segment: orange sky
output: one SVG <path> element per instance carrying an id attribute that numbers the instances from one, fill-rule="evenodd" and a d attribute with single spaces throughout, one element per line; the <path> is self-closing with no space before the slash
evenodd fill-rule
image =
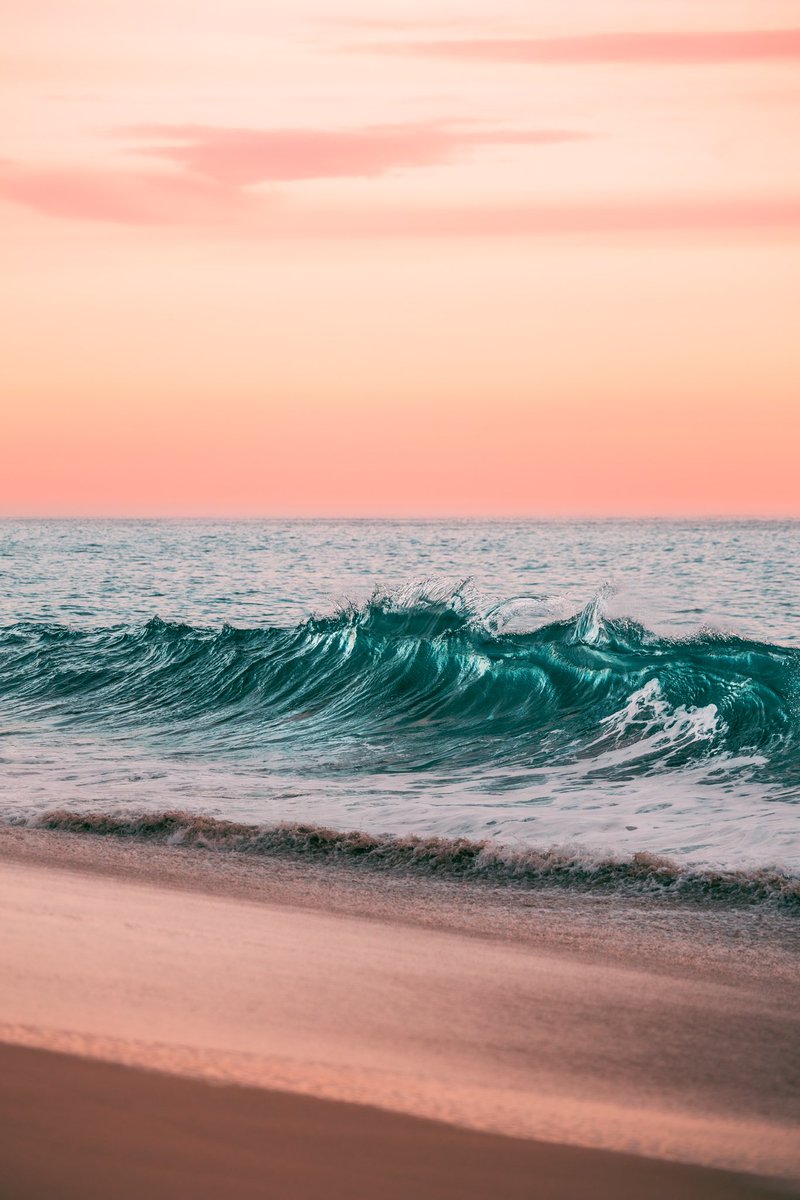
<path id="1" fill-rule="evenodd" d="M 795 146 L 800 108 L 800 22 L 796 0 L 575 0 L 507 0 L 498 19 L 486 0 L 436 0 L 423 6 L 326 0 L 214 0 L 0 0 L 5 35 L 0 57 L 5 119 L 0 149 L 2 433 L 0 515 L 700 515 L 800 515 L 800 163 Z"/>

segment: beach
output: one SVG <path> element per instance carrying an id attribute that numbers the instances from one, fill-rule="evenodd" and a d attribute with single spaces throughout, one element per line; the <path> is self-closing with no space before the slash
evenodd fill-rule
<path id="1" fill-rule="evenodd" d="M 273 1196 L 320 1200 L 324 1197 L 453 1200 L 482 1200 L 487 1196 L 551 1199 L 588 1194 L 603 1200 L 647 1195 L 651 1200 L 669 1200 L 678 1194 L 691 1200 L 750 1200 L 789 1193 L 761 1181 L 629 1156 L 483 1134 L 370 1108 L 259 1089 L 211 1087 L 185 1079 L 142 1072 L 80 1058 L 5 1046 L 0 1049 L 0 1112 L 5 1139 L 3 1197 L 34 1200 L 47 1195 L 76 1200 L 191 1197 L 200 1200 Z"/>
<path id="2" fill-rule="evenodd" d="M 574 3 L 353 0 L 38 0 L 6 5 L 1 88 L 15 117 L 0 148 L 0 205 L 6 229 L 0 314 L 0 1200 L 800 1200 L 800 178 L 800 0 L 578 0 Z"/>
<path id="3" fill-rule="evenodd" d="M 768 905 L 701 904 L 566 889 L 505 887 L 284 856 L 265 858 L 5 826 L 0 836 L 2 1106 L 9 1196 L 52 1196 L 46 1172 L 63 1172 L 63 1196 L 101 1194 L 104 1169 L 137 1194 L 158 1195 L 153 1178 L 172 1195 L 213 1195 L 214 1170 L 226 1170 L 232 1195 L 251 1196 L 265 1170 L 276 1195 L 489 1195 L 507 1196 L 579 1194 L 591 1178 L 593 1196 L 799 1194 L 800 1020 L 797 1015 L 798 941 L 796 918 Z M 334 1171 L 327 1147 L 334 1141 L 340 1156 Z M 169 1151 L 172 1175 L 157 1166 Z M 92 1177 L 95 1194 L 75 1182 Z"/>

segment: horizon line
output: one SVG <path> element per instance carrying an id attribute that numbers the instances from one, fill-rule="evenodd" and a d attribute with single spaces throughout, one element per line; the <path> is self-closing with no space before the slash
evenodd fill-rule
<path id="1" fill-rule="evenodd" d="M 320 523 L 374 523 L 381 522 L 424 523 L 464 522 L 503 523 L 533 522 L 538 523 L 638 522 L 683 523 L 699 522 L 718 523 L 730 522 L 773 523 L 800 522 L 800 511 L 795 513 L 777 514 L 733 513 L 727 514 L 619 514 L 507 514 L 503 515 L 475 514 L 432 514 L 426 515 L 392 514 L 358 515 L 282 514 L 79 514 L 0 514 L 0 523 L 15 522 L 73 522 L 188 523 L 192 522 L 257 523 L 275 522 Z"/>

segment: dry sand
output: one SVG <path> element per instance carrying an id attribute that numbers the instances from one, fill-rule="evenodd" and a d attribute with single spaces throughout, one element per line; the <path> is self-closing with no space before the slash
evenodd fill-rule
<path id="1" fill-rule="evenodd" d="M 668 1166 L 514 1140 L 538 1139 L 796 1179 L 800 1176 L 800 1034 L 797 921 L 764 911 L 700 909 L 395 879 L 305 864 L 250 860 L 8 829 L 0 837 L 0 1040 L 80 1055 L 84 1059 L 3 1050 L 3 1094 L 6 1164 L 21 1182 L 8 1196 L 159 1195 L 152 1183 L 169 1153 L 184 1184 L 165 1189 L 164 1195 L 449 1195 L 444 1179 L 468 1179 L 452 1195 L 557 1196 L 760 1195 L 704 1174 L 672 1176 Z M 87 1057 L 307 1096 L 219 1088 L 86 1062 Z M 80 1191 L 79 1182 L 118 1169 L 133 1190 Z M 227 1166 L 241 1190 L 196 1190 Z M 47 1172 L 60 1163 L 75 1188 L 48 1191 Z M 274 1170 L 273 1190 L 252 1191 L 259 1172 Z M 378 1107 L 312 1102 L 308 1096 Z M 528 1188 L 530 1170 L 549 1183 Z"/>

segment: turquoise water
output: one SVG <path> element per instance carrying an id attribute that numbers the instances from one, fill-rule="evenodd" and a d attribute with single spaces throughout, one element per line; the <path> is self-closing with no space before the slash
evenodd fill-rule
<path id="1" fill-rule="evenodd" d="M 645 850 L 697 865 L 800 868 L 800 523 L 98 522 L 0 522 L 0 816 L 31 819 L 58 806 L 82 812 L 179 809 L 260 825 L 297 821 L 370 831 L 489 839 L 508 846 L 569 846 L 626 856 Z"/>

